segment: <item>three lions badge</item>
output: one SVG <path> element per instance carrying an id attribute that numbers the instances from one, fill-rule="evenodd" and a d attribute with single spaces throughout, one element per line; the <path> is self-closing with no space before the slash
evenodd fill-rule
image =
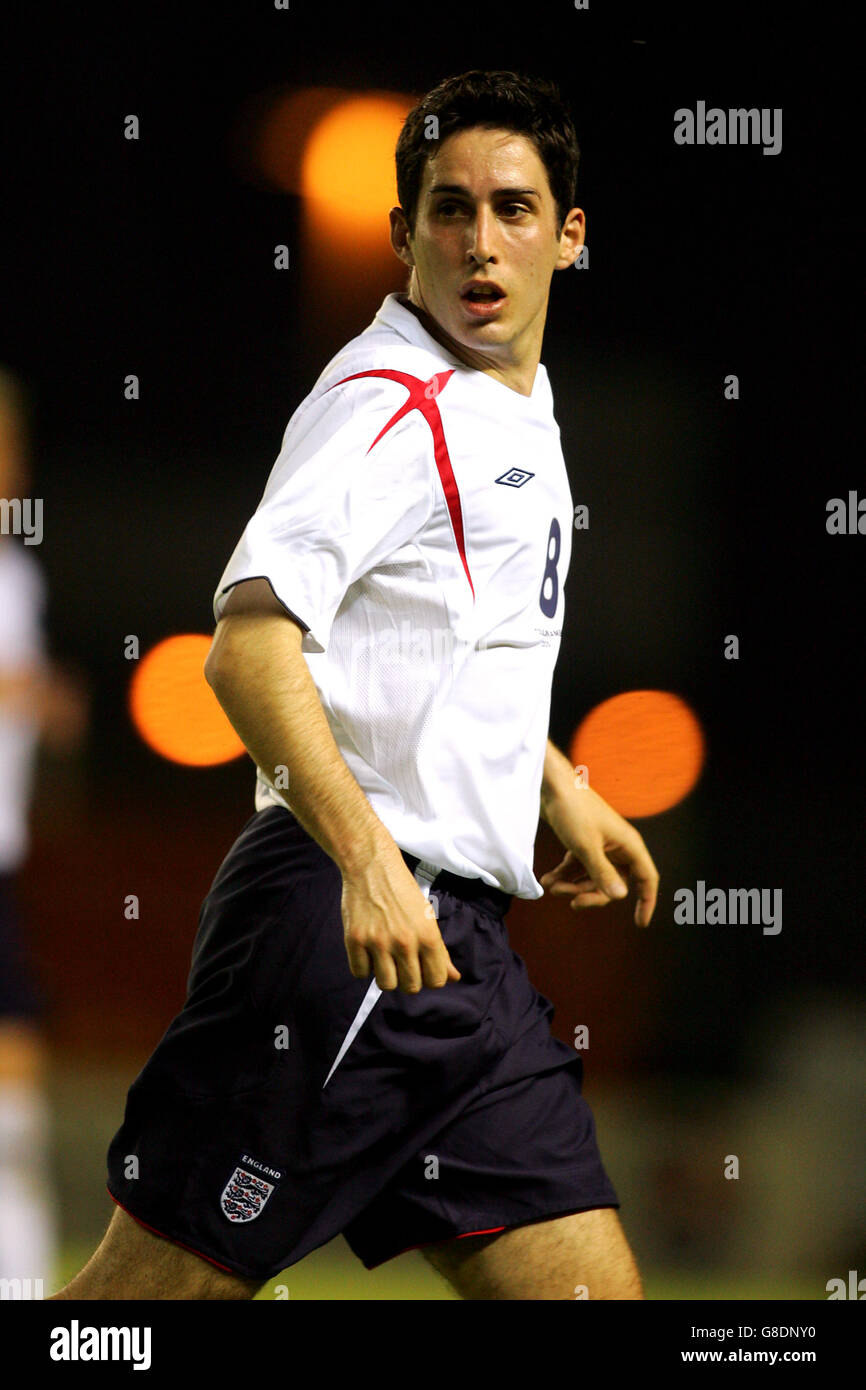
<path id="1" fill-rule="evenodd" d="M 234 1223 L 248 1222 L 256 1219 L 261 1213 L 277 1185 L 276 1181 L 269 1181 L 251 1168 L 259 1169 L 269 1177 L 279 1180 L 282 1174 L 244 1155 L 241 1163 L 236 1166 L 223 1191 L 220 1200 L 221 1209 L 226 1217 Z"/>

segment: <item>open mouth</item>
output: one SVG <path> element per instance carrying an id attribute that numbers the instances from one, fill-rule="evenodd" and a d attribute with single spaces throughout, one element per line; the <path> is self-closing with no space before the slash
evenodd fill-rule
<path id="1" fill-rule="evenodd" d="M 471 303 L 488 304 L 499 302 L 505 297 L 504 292 L 499 286 L 492 282 L 472 282 L 461 293 L 461 298 Z"/>
<path id="2" fill-rule="evenodd" d="M 494 282 L 480 281 L 476 280 L 465 286 L 461 292 L 461 299 L 469 316 L 476 319 L 482 319 L 493 316 L 503 306 L 506 296 L 501 287 Z"/>

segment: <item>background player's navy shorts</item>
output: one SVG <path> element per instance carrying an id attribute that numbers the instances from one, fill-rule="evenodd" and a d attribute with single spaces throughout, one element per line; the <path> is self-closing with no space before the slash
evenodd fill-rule
<path id="1" fill-rule="evenodd" d="M 0 1018 L 25 1020 L 32 1023 L 40 1022 L 44 1014 L 44 999 L 36 984 L 29 951 L 17 904 L 15 875 L 0 872 Z"/>
<path id="2" fill-rule="evenodd" d="M 510 948 L 503 918 L 511 898 L 481 882 L 443 873 L 433 882 L 440 931 L 462 980 L 411 995 L 351 976 L 343 940 L 340 871 L 289 811 L 273 807 L 252 816 L 221 866 L 201 910 L 185 1004 L 130 1089 L 123 1124 L 110 1145 L 108 1189 L 115 1200 L 143 1224 L 232 1272 L 255 1279 L 269 1278 L 341 1232 L 368 1269 L 411 1247 L 467 1234 L 491 1231 L 588 1208 L 620 1205 L 600 1159 L 591 1111 L 581 1095 L 582 1060 L 549 1032 L 553 1006 L 531 986 L 523 962 Z M 403 855 L 424 892 L 415 857 Z"/>

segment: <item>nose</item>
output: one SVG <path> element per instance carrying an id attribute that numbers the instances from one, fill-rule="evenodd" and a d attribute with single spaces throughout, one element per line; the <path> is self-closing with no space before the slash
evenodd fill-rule
<path id="1" fill-rule="evenodd" d="M 468 254 L 472 260 L 481 265 L 493 258 L 494 228 L 494 220 L 492 210 L 485 206 L 478 206 L 476 210 L 475 216 L 470 225 L 469 246 Z"/>

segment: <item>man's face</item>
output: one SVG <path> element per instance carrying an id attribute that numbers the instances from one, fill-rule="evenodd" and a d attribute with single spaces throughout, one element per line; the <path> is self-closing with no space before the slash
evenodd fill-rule
<path id="1" fill-rule="evenodd" d="M 583 212 L 572 209 L 560 234 L 557 209 L 543 163 L 533 143 L 526 137 L 504 130 L 475 127 L 450 135 L 428 160 L 423 173 L 414 233 L 399 234 L 402 215 L 392 216 L 392 236 L 396 233 L 395 249 L 405 262 L 415 267 L 410 298 L 427 311 L 458 344 L 496 360 L 519 361 L 542 336 L 553 270 L 571 265 L 583 241 Z M 495 299 L 478 299 L 466 288 L 471 280 L 495 284 Z"/>

